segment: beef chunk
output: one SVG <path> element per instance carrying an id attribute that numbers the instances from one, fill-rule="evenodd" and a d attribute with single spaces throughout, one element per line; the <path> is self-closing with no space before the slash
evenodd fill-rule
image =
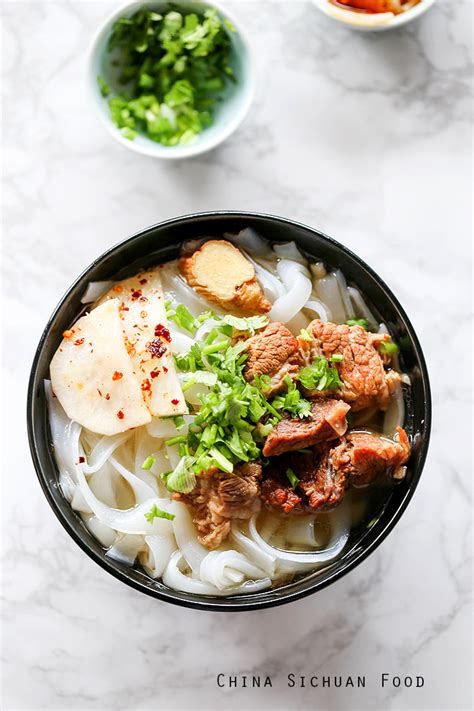
<path id="1" fill-rule="evenodd" d="M 264 456 L 274 456 L 286 452 L 308 447 L 320 442 L 343 435 L 347 427 L 346 415 L 350 408 L 347 404 L 338 399 L 313 400 L 311 415 L 305 419 L 293 418 L 284 418 L 272 429 L 266 440 L 263 450 Z"/>
<path id="2" fill-rule="evenodd" d="M 284 384 L 283 380 L 286 375 L 292 375 L 296 373 L 301 365 L 297 339 L 285 326 L 275 321 L 247 341 L 247 348 L 248 358 L 245 365 L 244 374 L 247 381 L 252 382 L 256 376 L 266 375 L 271 378 L 269 390 L 264 394 L 268 397 L 280 391 Z"/>
<path id="3" fill-rule="evenodd" d="M 306 357 L 308 361 L 316 356 L 323 356 L 329 360 L 334 354 L 343 355 L 343 361 L 334 364 L 338 371 L 343 384 L 339 390 L 311 392 L 312 396 L 332 397 L 337 396 L 349 403 L 354 411 L 360 410 L 370 406 L 376 406 L 383 410 L 387 408 L 391 396 L 401 376 L 394 370 L 385 371 L 384 364 L 387 360 L 387 356 L 382 357 L 376 348 L 382 340 L 389 340 L 388 334 L 373 334 L 358 326 L 337 325 L 329 322 L 325 323 L 317 319 L 311 322 L 307 329 L 314 339 L 312 343 L 306 345 Z"/>
<path id="4" fill-rule="evenodd" d="M 343 498 L 347 483 L 347 475 L 345 471 L 335 471 L 330 465 L 329 453 L 332 446 L 328 443 L 324 443 L 307 453 L 293 452 L 274 459 L 268 470 L 269 479 L 265 479 L 262 486 L 262 496 L 267 506 L 277 508 L 286 513 L 301 513 L 306 512 L 310 509 L 329 508 L 337 504 Z M 282 475 L 289 466 L 300 480 L 294 490 L 291 486 L 286 476 Z"/>
<path id="5" fill-rule="evenodd" d="M 302 498 L 291 486 L 288 479 L 285 474 L 286 469 L 279 470 L 278 466 L 269 470 L 265 479 L 262 484 L 262 499 L 266 505 L 270 508 L 276 509 L 284 513 L 303 513 L 304 509 L 301 504 Z"/>
<path id="6" fill-rule="evenodd" d="M 319 446 L 318 451 L 313 454 L 312 461 L 308 461 L 306 466 L 296 463 L 297 470 L 300 480 L 298 488 L 304 492 L 309 506 L 315 510 L 321 508 L 332 508 L 341 501 L 348 485 L 348 477 L 346 472 L 332 466 L 330 444 L 326 443 Z M 312 456 L 307 454 L 308 459 Z"/>
<path id="7" fill-rule="evenodd" d="M 366 486 L 372 483 L 382 475 L 387 474 L 396 479 L 404 478 L 404 467 L 410 455 L 410 445 L 406 433 L 402 428 L 397 427 L 396 441 L 391 441 L 367 432 L 350 432 L 340 444 L 331 451 L 331 458 L 332 466 L 337 470 L 344 471 L 350 476 L 351 484 L 355 486 Z"/>
<path id="8" fill-rule="evenodd" d="M 402 428 L 397 428 L 396 441 L 390 441 L 370 432 L 350 432 L 338 445 L 328 442 L 318 445 L 309 453 L 301 453 L 295 452 L 274 458 L 266 471 L 266 477 L 262 485 L 262 499 L 267 506 L 285 513 L 301 513 L 305 511 L 332 508 L 342 500 L 346 489 L 350 486 L 362 487 L 372 484 L 382 476 L 389 476 L 393 479 L 403 478 L 405 472 L 404 467 L 410 455 L 410 447 L 406 433 Z M 300 480 L 294 490 L 285 475 L 289 466 Z"/>
<path id="9" fill-rule="evenodd" d="M 198 539 L 202 544 L 211 549 L 218 547 L 230 532 L 231 520 L 236 519 L 248 519 L 261 508 L 260 494 L 261 466 L 257 461 L 238 465 L 230 475 L 214 468 L 202 473 L 197 479 L 196 487 L 189 494 L 175 494 L 173 498 L 183 501 L 193 511 L 193 518 L 198 530 Z"/>
<path id="10" fill-rule="evenodd" d="M 262 485 L 262 497 L 266 506 L 284 513 L 299 514 L 322 508 L 331 508 L 342 500 L 346 487 L 348 478 L 345 471 L 335 471 L 330 465 L 329 461 L 330 443 L 324 443 L 306 453 L 292 452 L 272 459 L 268 468 L 265 473 L 265 479 Z M 293 489 L 286 475 L 287 468 L 291 468 L 299 480 L 297 486 Z"/>

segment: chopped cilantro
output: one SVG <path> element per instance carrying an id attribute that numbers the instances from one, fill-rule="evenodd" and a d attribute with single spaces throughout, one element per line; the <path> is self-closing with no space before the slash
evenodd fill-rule
<path id="1" fill-rule="evenodd" d="M 285 410 L 294 417 L 298 417 L 302 419 L 311 415 L 311 403 L 307 400 L 303 398 L 300 392 L 296 387 L 289 376 L 285 376 L 284 381 L 287 387 L 287 394 L 276 396 L 271 403 L 276 410 Z"/>
<path id="2" fill-rule="evenodd" d="M 117 90 L 108 100 L 112 120 L 130 141 L 140 132 L 152 140 L 170 146 L 192 142 L 213 120 L 212 113 L 229 81 L 236 81 L 231 64 L 231 43 L 229 32 L 236 32 L 226 21 L 222 21 L 215 9 L 206 9 L 203 14 L 187 13 L 171 10 L 163 15 L 143 7 L 128 18 L 120 18 L 114 23 L 108 43 L 108 51 L 118 56 L 112 61 L 118 69 Z M 102 77 L 97 78 L 103 97 L 109 96 L 110 90 Z"/>
<path id="3" fill-rule="evenodd" d="M 171 521 L 174 520 L 175 516 L 174 514 L 171 514 L 160 509 L 154 503 L 149 512 L 144 514 L 147 521 L 151 524 L 154 520 L 156 518 L 166 519 Z"/>
<path id="4" fill-rule="evenodd" d="M 342 386 L 339 374 L 336 368 L 330 366 L 326 358 L 318 356 L 314 361 L 312 365 L 304 368 L 300 371 L 298 378 L 303 387 L 309 390 L 328 390 L 337 389 Z"/>
<path id="5" fill-rule="evenodd" d="M 308 329 L 301 329 L 300 333 L 300 337 L 305 341 L 310 342 L 313 340 L 311 335 L 310 334 L 307 330 Z"/>
<path id="6" fill-rule="evenodd" d="M 110 93 L 110 89 L 108 85 L 103 79 L 101 76 L 97 76 L 97 81 L 101 94 L 103 97 L 107 97 Z"/>

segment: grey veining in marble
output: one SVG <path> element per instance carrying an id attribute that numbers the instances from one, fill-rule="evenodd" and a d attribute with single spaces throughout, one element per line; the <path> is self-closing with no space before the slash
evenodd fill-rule
<path id="1" fill-rule="evenodd" d="M 259 88 L 250 116 L 235 135 L 219 149 L 192 161 L 168 164 L 134 154 L 111 140 L 92 113 L 84 88 L 85 52 L 94 28 L 116 4 L 109 2 L 54 1 L 4 2 L 0 5 L 3 22 L 3 218 L 4 359 L 3 364 L 6 437 L 2 451 L 2 709 L 330 709 L 451 710 L 471 708 L 471 479 L 470 442 L 471 302 L 470 279 L 472 4 L 463 0 L 440 0 L 420 21 L 394 33 L 358 34 L 332 23 L 307 2 L 227 2 L 248 29 L 258 65 Z M 424 346 L 431 375 L 435 407 L 432 445 L 421 483 L 405 515 L 382 546 L 356 570 L 316 596 L 282 608 L 235 615 L 199 613 L 158 603 L 111 579 L 79 550 L 52 515 L 37 483 L 27 448 L 24 419 L 27 378 L 36 343 L 52 309 L 73 278 L 107 247 L 146 225 L 180 213 L 226 207 L 273 212 L 319 227 L 363 256 L 393 288 L 410 316 Z M 308 675 L 367 675 L 366 689 L 287 688 L 287 673 Z M 217 688 L 216 673 L 272 675 L 272 689 Z M 380 688 L 381 673 L 425 676 L 424 688 Z"/>

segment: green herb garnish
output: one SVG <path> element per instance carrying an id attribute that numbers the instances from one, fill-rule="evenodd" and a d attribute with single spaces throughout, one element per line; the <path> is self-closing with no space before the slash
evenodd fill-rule
<path id="1" fill-rule="evenodd" d="M 383 341 L 379 344 L 378 348 L 379 352 L 383 354 L 387 354 L 392 355 L 398 353 L 399 348 L 398 347 L 394 342 L 390 341 Z"/>
<path id="2" fill-rule="evenodd" d="M 341 354 L 336 354 L 338 353 L 331 355 L 330 360 L 332 362 L 342 362 L 343 360 L 343 355 Z"/>
<path id="3" fill-rule="evenodd" d="M 366 330 L 368 330 L 369 326 L 369 323 L 367 319 L 363 318 L 358 318 L 354 317 L 346 321 L 347 326 L 356 326 L 356 325 L 360 326 Z"/>
<path id="4" fill-rule="evenodd" d="M 140 467 L 144 470 L 150 470 L 155 462 L 155 458 L 152 456 L 148 456 L 144 461 Z"/>
<path id="5" fill-rule="evenodd" d="M 300 336 L 304 341 L 311 342 L 313 339 L 309 332 L 308 333 L 307 329 L 301 329 L 300 334 Z"/>
<path id="6" fill-rule="evenodd" d="M 299 479 L 293 470 L 289 467 L 286 471 L 286 475 L 293 489 L 295 489 L 299 483 Z"/>
<path id="7" fill-rule="evenodd" d="M 156 518 L 166 519 L 171 521 L 174 520 L 175 516 L 174 514 L 171 514 L 160 509 L 154 503 L 149 512 L 144 514 L 147 521 L 151 524 L 154 520 Z"/>
<path id="8" fill-rule="evenodd" d="M 229 23 L 222 21 L 215 9 L 206 9 L 202 15 L 172 10 L 163 15 L 143 7 L 129 18 L 122 17 L 114 23 L 108 44 L 112 64 L 117 67 L 118 75 L 115 83 L 117 90 L 109 100 L 111 119 L 130 141 L 140 132 L 150 139 L 167 146 L 190 143 L 207 127 L 212 124 L 212 112 L 228 83 L 236 80 L 231 65 L 231 43 L 229 32 L 236 32 Z M 100 76 L 98 82 L 103 97 L 110 95 L 110 88 Z"/>
<path id="9" fill-rule="evenodd" d="M 181 304 L 178 305 L 174 311 L 172 308 L 170 302 L 165 302 L 166 309 L 166 313 L 168 320 L 174 321 L 178 327 L 188 331 L 193 334 L 199 325 L 200 325 L 187 308 L 187 307 Z"/>
<path id="10" fill-rule="evenodd" d="M 276 396 L 271 403 L 276 410 L 285 410 L 294 417 L 298 417 L 302 419 L 311 415 L 311 403 L 307 400 L 303 398 L 300 392 L 287 374 L 284 379 L 287 388 L 287 394 Z"/>
<path id="11" fill-rule="evenodd" d="M 97 76 L 97 81 L 101 94 L 103 97 L 107 97 L 110 93 L 110 88 L 106 82 L 105 82 L 101 76 Z"/>
<path id="12" fill-rule="evenodd" d="M 304 388 L 311 390 L 315 389 L 319 391 L 337 389 L 342 386 L 339 374 L 336 368 L 330 366 L 326 358 L 322 357 L 318 357 L 314 360 L 312 365 L 304 368 L 299 373 L 298 378 Z"/>

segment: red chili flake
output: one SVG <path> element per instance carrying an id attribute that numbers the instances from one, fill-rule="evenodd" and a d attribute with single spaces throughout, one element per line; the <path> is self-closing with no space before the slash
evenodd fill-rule
<path id="1" fill-rule="evenodd" d="M 169 330 L 165 326 L 161 324 L 157 324 L 155 328 L 155 336 L 158 337 L 162 338 L 168 342 L 171 342 L 171 335 Z"/>
<path id="2" fill-rule="evenodd" d="M 142 295 L 142 291 L 139 289 L 137 290 L 133 290 L 131 296 L 131 298 L 135 300 L 139 299 Z"/>
<path id="3" fill-rule="evenodd" d="M 74 330 L 72 329 L 68 329 L 63 332 L 63 338 L 68 339 L 72 337 L 74 333 Z"/>
<path id="4" fill-rule="evenodd" d="M 172 399 L 171 402 L 173 405 L 177 405 L 179 404 L 179 400 L 177 399 Z"/>
<path id="5" fill-rule="evenodd" d="M 117 416 L 120 420 L 124 419 L 124 414 L 122 410 L 120 410 L 117 412 Z"/>
<path id="6" fill-rule="evenodd" d="M 147 302 L 148 300 L 148 298 L 144 296 L 141 296 L 139 300 L 141 302 Z"/>
<path id="7" fill-rule="evenodd" d="M 151 383 L 149 379 L 145 379 L 142 381 L 141 388 L 143 392 L 150 392 L 151 390 Z"/>
<path id="8" fill-rule="evenodd" d="M 162 356 L 166 353 L 166 346 L 163 345 L 161 341 L 157 338 L 150 342 L 146 345 L 147 350 L 151 353 L 152 357 L 156 357 L 158 358 Z"/>
<path id="9" fill-rule="evenodd" d="M 82 339 L 77 339 L 74 341 L 74 345 L 79 346 L 83 344 L 84 342 L 84 338 L 80 338 Z"/>
<path id="10" fill-rule="evenodd" d="M 143 311 L 140 312 L 140 317 L 144 319 L 145 318 L 147 317 L 147 312 L 143 310 Z"/>
<path id="11" fill-rule="evenodd" d="M 86 462 L 85 457 L 81 456 L 80 456 L 78 462 L 80 463 L 78 464 L 82 464 Z"/>
<path id="12" fill-rule="evenodd" d="M 112 380 L 115 381 L 119 380 L 123 377 L 123 373 L 119 372 L 120 371 L 115 371 L 112 376 Z"/>
<path id="13" fill-rule="evenodd" d="M 123 311 L 129 311 L 129 307 L 126 306 L 125 303 L 122 302 L 119 307 L 119 312 L 121 313 Z"/>
<path id="14" fill-rule="evenodd" d="M 143 285 L 147 283 L 147 279 L 145 278 L 142 279 L 141 280 L 140 278 L 139 283 Z"/>
<path id="15" fill-rule="evenodd" d="M 102 397 L 102 393 L 100 389 L 97 389 L 97 393 L 98 392 L 100 397 Z"/>
<path id="16" fill-rule="evenodd" d="M 121 293 L 123 290 L 123 286 L 120 284 L 118 284 L 114 286 L 113 289 L 116 293 Z"/>
<path id="17" fill-rule="evenodd" d="M 163 366 L 163 370 L 166 374 L 168 372 L 168 368 L 165 366 Z"/>
<path id="18" fill-rule="evenodd" d="M 110 400 L 110 394 L 108 393 L 106 393 L 105 398 L 107 401 Z"/>
<path id="19" fill-rule="evenodd" d="M 157 369 L 152 370 L 150 373 L 151 378 L 153 379 L 159 376 L 160 370 L 156 368 Z"/>

